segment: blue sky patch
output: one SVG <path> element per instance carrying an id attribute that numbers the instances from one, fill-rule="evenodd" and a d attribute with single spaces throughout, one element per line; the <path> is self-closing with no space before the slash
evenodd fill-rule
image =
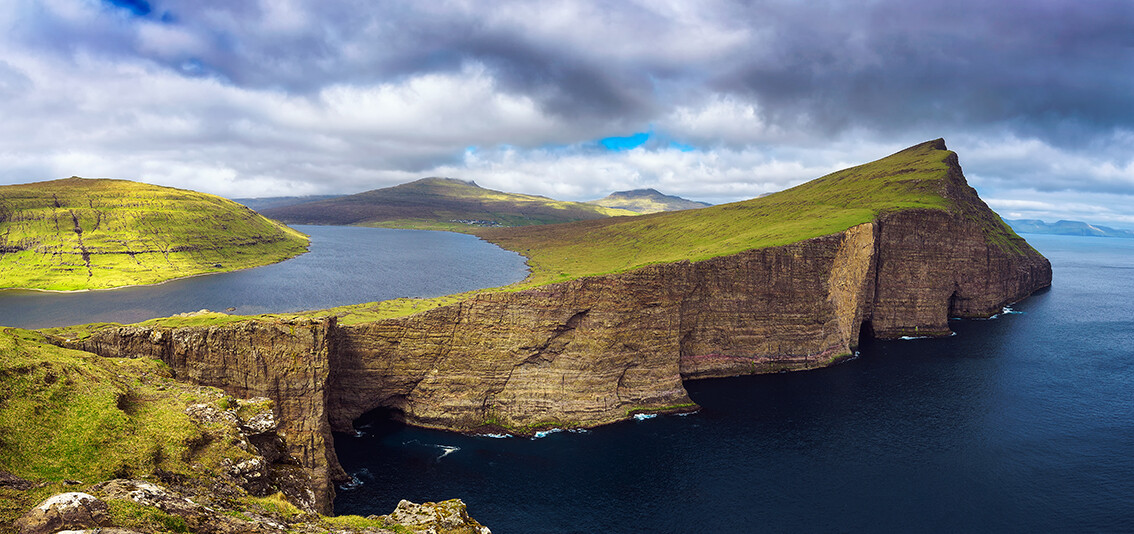
<path id="1" fill-rule="evenodd" d="M 674 149 L 684 152 L 688 152 L 693 151 L 696 149 L 694 146 L 688 144 L 682 143 L 675 141 L 670 141 L 669 146 Z"/>
<path id="2" fill-rule="evenodd" d="M 126 10 L 139 17 L 145 16 L 151 13 L 152 8 L 147 0 L 102 0 L 107 4 Z"/>
<path id="3" fill-rule="evenodd" d="M 630 150 L 642 145 L 650 138 L 650 134 L 646 132 L 642 132 L 624 137 L 609 137 L 601 139 L 599 143 L 609 150 L 614 151 Z"/>

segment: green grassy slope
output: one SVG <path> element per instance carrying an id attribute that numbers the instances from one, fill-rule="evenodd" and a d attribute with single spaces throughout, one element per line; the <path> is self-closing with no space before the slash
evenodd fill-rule
<path id="1" fill-rule="evenodd" d="M 60 290 L 97 289 L 153 283 L 184 276 L 238 269 L 274 263 L 305 252 L 308 240 L 301 234 L 233 202 L 212 195 L 121 180 L 74 178 L 0 187 L 0 288 L 26 288 Z"/>
<path id="2" fill-rule="evenodd" d="M 219 443 L 217 451 L 199 450 L 195 458 L 185 453 L 186 445 L 200 440 L 200 432 L 184 412 L 188 404 L 220 400 L 219 391 L 177 382 L 162 362 L 148 359 L 107 359 L 88 353 L 51 346 L 38 332 L 0 327 L 0 443 L 0 468 L 22 477 L 55 481 L 74 479 L 85 481 L 105 480 L 121 476 L 146 476 L 156 469 L 192 475 L 191 462 L 217 469 L 225 456 L 242 459 L 251 455 Z"/>
<path id="3" fill-rule="evenodd" d="M 694 201 L 671 195 L 665 195 L 654 189 L 641 189 L 637 190 L 615 192 L 601 199 L 586 202 L 590 204 L 607 207 L 624 209 L 643 214 L 690 209 L 698 209 L 711 205 L 707 203 Z"/>
<path id="4" fill-rule="evenodd" d="M 27 491 L 0 485 L 0 533 L 15 532 L 12 522 L 50 495 L 72 491 L 89 491 L 91 485 L 116 478 L 140 479 L 166 486 L 177 480 L 177 490 L 209 494 L 216 512 L 241 519 L 263 514 L 286 526 L 288 532 L 360 531 L 367 528 L 385 528 L 403 532 L 388 522 L 355 516 L 329 517 L 304 515 L 280 494 L 256 498 L 234 487 L 230 472 L 233 465 L 256 457 L 232 423 L 220 421 L 200 423 L 191 419 L 186 410 L 191 404 L 204 404 L 247 420 L 271 406 L 270 402 L 243 402 L 227 396 L 220 389 L 179 382 L 162 361 L 142 358 L 107 358 L 51 345 L 40 332 L 0 327 L 0 473 L 9 473 L 34 483 Z M 112 525 L 142 532 L 188 532 L 184 518 L 130 501 L 108 500 Z"/>
<path id="5" fill-rule="evenodd" d="M 955 168 L 956 154 L 945 149 L 943 140 L 926 142 L 873 162 L 839 171 L 778 193 L 746 201 L 692 210 L 551 226 L 477 230 L 478 236 L 527 256 L 533 272 L 528 280 L 516 287 L 527 287 L 592 275 L 625 271 L 650 264 L 685 260 L 696 261 L 757 248 L 782 245 L 837 232 L 870 221 L 883 212 L 912 208 L 953 209 L 955 202 L 948 197 L 958 184 L 951 183 L 950 170 Z M 990 239 L 1001 240 L 1000 234 L 1015 236 L 993 213 L 988 222 Z"/>
<path id="6" fill-rule="evenodd" d="M 632 212 L 575 202 L 558 201 L 539 196 L 508 193 L 482 188 L 471 182 L 445 178 L 427 178 L 398 186 L 370 191 L 344 197 L 263 210 L 265 215 L 289 223 L 302 224 L 353 225 L 459 231 L 466 232 L 473 228 L 495 225 L 504 227 L 548 224 L 604 218 L 619 215 L 636 215 Z"/>

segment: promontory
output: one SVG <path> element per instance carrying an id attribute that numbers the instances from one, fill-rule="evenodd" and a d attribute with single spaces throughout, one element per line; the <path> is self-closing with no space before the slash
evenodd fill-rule
<path id="1" fill-rule="evenodd" d="M 683 384 L 688 379 L 810 369 L 833 364 L 853 355 L 861 337 L 947 336 L 950 318 L 985 317 L 1051 283 L 1051 265 L 990 210 L 966 182 L 957 157 L 940 139 L 923 143 L 874 162 L 840 171 L 782 192 L 747 201 L 692 210 L 519 228 L 477 230 L 479 236 L 527 256 L 533 272 L 527 280 L 512 286 L 434 300 L 368 304 L 289 317 L 241 317 L 213 314 L 186 321 L 46 330 L 52 343 L 110 358 L 160 358 L 176 379 L 219 388 L 239 398 L 266 397 L 274 403 L 289 460 L 301 466 L 317 510 L 330 511 L 335 481 L 345 476 L 335 457 L 331 432 L 351 430 L 354 419 L 376 408 L 392 409 L 409 424 L 460 431 L 526 433 L 549 427 L 590 427 L 623 420 L 637 413 L 696 409 Z"/>

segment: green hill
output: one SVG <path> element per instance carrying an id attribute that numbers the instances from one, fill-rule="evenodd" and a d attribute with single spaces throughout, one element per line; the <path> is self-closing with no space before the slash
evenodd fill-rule
<path id="1" fill-rule="evenodd" d="M 975 192 L 960 194 L 960 188 L 972 191 L 965 183 L 954 153 L 946 149 L 943 139 L 919 144 L 874 162 L 842 170 L 778 193 L 750 200 L 692 210 L 537 227 L 477 230 L 478 236 L 527 256 L 533 272 L 522 287 L 572 279 L 584 276 L 625 271 L 647 265 L 687 260 L 696 261 L 757 248 L 782 245 L 837 232 L 872 220 L 882 212 L 912 208 L 953 209 L 981 218 L 989 238 L 1006 246 L 1019 246 L 1020 239 L 976 197 Z M 982 210 L 968 204 L 979 202 Z"/>
<path id="2" fill-rule="evenodd" d="M 25 288 L 59 290 L 102 289 L 129 285 L 155 283 L 179 277 L 251 267 L 277 262 L 305 252 L 308 242 L 305 236 L 231 201 L 212 195 L 121 180 L 74 178 L 20 185 L 0 186 L 0 288 Z"/>
<path id="3" fill-rule="evenodd" d="M 482 188 L 472 182 L 446 178 L 427 178 L 388 188 L 373 190 L 348 196 L 263 210 L 265 215 L 292 224 L 357 225 L 384 227 L 464 231 L 479 227 L 504 227 L 538 225 L 606 218 L 619 215 L 635 215 L 634 212 L 574 202 L 558 201 L 540 196 L 508 193 Z"/>
<path id="4" fill-rule="evenodd" d="M 671 195 L 665 195 L 654 189 L 639 189 L 637 190 L 615 192 L 601 199 L 587 202 L 587 203 L 606 207 L 624 209 L 643 214 L 690 209 L 697 209 L 712 205 L 704 202 L 694 201 Z"/>

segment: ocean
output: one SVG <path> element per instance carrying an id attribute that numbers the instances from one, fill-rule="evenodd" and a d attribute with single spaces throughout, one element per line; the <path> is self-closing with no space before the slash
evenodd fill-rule
<path id="1" fill-rule="evenodd" d="M 462 498 L 472 516 L 497 534 L 588 532 L 1134 532 L 1134 240 L 1036 235 L 1023 236 L 1054 264 L 1053 286 L 1015 304 L 993 319 L 951 321 L 955 335 L 949 338 L 867 342 L 853 360 L 822 370 L 686 382 L 686 388 L 703 409 L 695 414 L 638 419 L 582 432 L 554 432 L 537 438 L 478 437 L 407 427 L 377 413 L 357 423 L 361 434 L 335 436 L 340 461 L 360 484 L 338 492 L 337 514 L 389 514 L 401 498 L 418 502 Z"/>

